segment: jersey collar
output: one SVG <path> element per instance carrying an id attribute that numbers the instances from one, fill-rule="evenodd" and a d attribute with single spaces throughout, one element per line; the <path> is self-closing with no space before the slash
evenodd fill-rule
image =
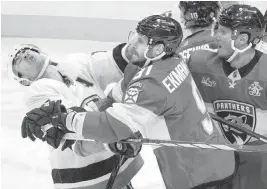
<path id="1" fill-rule="evenodd" d="M 259 51 L 256 50 L 255 53 L 254 57 L 251 60 L 248 64 L 238 69 L 232 68 L 229 62 L 225 61 L 223 63 L 223 70 L 226 76 L 229 76 L 230 75 L 234 72 L 238 72 L 238 74 L 239 74 L 241 78 L 245 77 L 254 67 L 255 66 L 262 55 L 263 53 Z"/>
<path id="2" fill-rule="evenodd" d="M 113 49 L 113 57 L 116 63 L 120 70 L 124 73 L 124 71 L 126 67 L 128 64 L 128 62 L 123 58 L 122 54 L 122 50 L 123 48 L 126 44 L 127 43 L 123 43 L 121 44 L 120 44 Z"/>

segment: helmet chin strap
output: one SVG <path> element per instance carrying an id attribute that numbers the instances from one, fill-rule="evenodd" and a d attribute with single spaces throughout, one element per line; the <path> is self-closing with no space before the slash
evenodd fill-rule
<path id="1" fill-rule="evenodd" d="M 45 60 L 45 62 L 40 72 L 34 81 L 39 80 L 37 79 L 41 79 L 39 78 L 43 75 L 47 68 L 50 62 L 50 58 L 47 56 Z"/>
<path id="2" fill-rule="evenodd" d="M 250 44 L 245 48 L 241 50 L 235 47 L 234 44 L 235 41 L 233 39 L 231 42 L 231 47 L 234 51 L 234 52 L 227 60 L 227 62 L 231 62 L 239 53 L 242 53 L 246 51 L 252 47 L 252 43 L 248 43 Z"/>
<path id="3" fill-rule="evenodd" d="M 164 52 L 163 52 L 159 55 L 153 58 L 149 58 L 147 55 L 147 54 L 149 50 L 149 46 L 148 45 L 144 53 L 144 57 L 146 58 L 146 61 L 143 67 L 145 67 L 152 61 L 154 61 L 160 59 L 165 55 L 167 54 Z"/>

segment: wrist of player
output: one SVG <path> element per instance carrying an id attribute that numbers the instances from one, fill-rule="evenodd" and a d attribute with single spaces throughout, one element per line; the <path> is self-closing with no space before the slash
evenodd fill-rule
<path id="1" fill-rule="evenodd" d="M 63 114 L 61 115 L 64 123 L 63 125 L 64 125 L 63 129 L 64 129 L 68 132 L 74 132 L 80 135 L 82 135 L 82 130 L 84 121 L 86 114 L 86 112 L 81 112 L 77 113 L 77 112 L 72 111 L 66 114 Z"/>
<path id="2" fill-rule="evenodd" d="M 77 132 L 75 125 L 76 126 L 80 127 L 78 126 L 84 122 L 80 120 L 81 114 L 80 116 L 79 112 L 87 113 L 85 109 L 80 107 L 70 107 L 66 112 L 68 113 L 61 113 L 60 116 L 53 116 L 54 122 L 54 127 L 58 127 L 56 129 L 53 128 L 49 130 L 51 131 L 47 133 L 46 138 L 47 143 L 54 148 L 58 148 L 60 145 L 62 151 L 68 148 L 72 148 L 72 146 L 75 142 L 75 140 L 72 140 L 64 139 L 64 134 L 69 133 Z"/>

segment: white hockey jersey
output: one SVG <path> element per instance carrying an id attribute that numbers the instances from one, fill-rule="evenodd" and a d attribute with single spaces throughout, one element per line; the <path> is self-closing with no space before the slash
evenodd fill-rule
<path id="1" fill-rule="evenodd" d="M 98 52 L 91 55 L 81 54 L 74 54 L 70 55 L 65 63 L 59 64 L 58 68 L 61 74 L 69 77 L 73 80 L 73 84 L 69 88 L 65 83 L 58 81 L 44 78 L 33 83 L 29 88 L 29 92 L 27 95 L 26 104 L 29 109 L 40 107 L 47 99 L 54 100 L 61 99 L 63 104 L 68 108 L 74 106 L 80 106 L 84 108 L 88 111 L 92 111 L 89 104 L 105 96 L 103 91 L 107 85 L 112 82 L 116 82 L 122 78 L 124 69 L 127 63 L 119 59 L 118 53 L 124 45 L 120 45 L 112 51 L 108 52 Z M 94 189 L 105 188 L 116 159 L 113 153 L 105 149 L 102 143 L 82 142 L 76 142 L 73 151 L 68 148 L 64 151 L 60 151 L 61 147 L 57 149 L 51 149 L 50 158 L 53 179 L 55 188 L 83 188 Z M 130 182 L 133 177 L 143 165 L 143 159 L 138 155 L 135 159 L 128 159 L 123 165 L 114 185 L 115 188 L 121 188 Z"/>

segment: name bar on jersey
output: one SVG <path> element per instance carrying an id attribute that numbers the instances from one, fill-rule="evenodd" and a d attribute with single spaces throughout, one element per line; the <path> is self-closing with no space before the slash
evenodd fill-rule
<path id="1" fill-rule="evenodd" d="M 192 53 L 193 52 L 199 50 L 208 50 L 209 48 L 209 44 L 202 44 L 204 45 L 197 46 L 190 48 L 184 50 L 179 53 L 184 59 L 189 59 L 189 58 Z"/>
<path id="2" fill-rule="evenodd" d="M 253 115 L 254 110 L 253 106 L 247 104 L 231 101 L 225 101 L 221 100 L 217 102 L 215 100 L 214 104 L 216 111 L 220 111 L 229 110 L 241 112 L 246 114 Z"/>
<path id="3" fill-rule="evenodd" d="M 188 75 L 189 74 L 189 70 L 184 60 L 183 60 L 174 68 L 176 69 L 172 70 L 170 74 L 162 81 L 163 85 L 167 88 L 167 90 L 171 93 L 177 89 L 185 79 Z"/>

